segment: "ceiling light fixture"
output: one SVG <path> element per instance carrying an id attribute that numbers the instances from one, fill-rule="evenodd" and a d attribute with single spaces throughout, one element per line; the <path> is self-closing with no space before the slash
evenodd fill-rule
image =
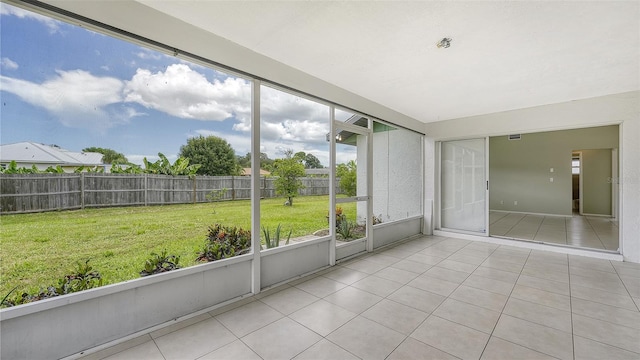
<path id="1" fill-rule="evenodd" d="M 449 48 L 451 44 L 452 39 L 450 38 L 444 38 L 437 42 L 437 47 L 440 48 Z"/>

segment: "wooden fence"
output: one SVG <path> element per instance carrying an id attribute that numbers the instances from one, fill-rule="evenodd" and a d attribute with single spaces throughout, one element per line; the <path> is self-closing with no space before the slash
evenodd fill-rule
<path id="1" fill-rule="evenodd" d="M 38 212 L 96 207 L 161 205 L 209 202 L 207 195 L 213 192 L 221 195 L 220 200 L 250 199 L 251 191 L 251 178 L 244 176 L 198 176 L 194 177 L 142 174 L 82 173 L 78 174 L 0 174 L 0 214 Z M 329 178 L 306 177 L 301 179 L 305 187 L 300 191 L 300 195 L 329 195 Z M 273 178 L 260 177 L 261 197 L 268 198 L 276 196 Z"/>

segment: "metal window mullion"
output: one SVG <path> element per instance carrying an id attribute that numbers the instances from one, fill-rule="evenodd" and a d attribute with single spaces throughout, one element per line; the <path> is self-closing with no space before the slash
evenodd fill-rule
<path id="1" fill-rule="evenodd" d="M 329 185 L 329 233 L 331 237 L 329 249 L 329 261 L 331 266 L 335 265 L 336 259 L 336 231 L 335 227 L 336 221 L 336 215 L 335 211 L 336 207 L 336 185 L 335 187 L 336 179 L 336 152 L 335 125 L 335 107 L 331 105 L 330 108 L 330 134 L 329 139 L 330 143 L 329 166 L 330 170 Z"/>
<path id="2" fill-rule="evenodd" d="M 252 269 L 251 290 L 253 294 L 259 293 L 261 288 L 260 277 L 261 262 L 260 255 L 261 246 L 260 235 L 260 144 L 260 80 L 252 80 L 251 103 L 251 199 L 251 218 L 252 252 L 253 256 L 252 265 Z"/>

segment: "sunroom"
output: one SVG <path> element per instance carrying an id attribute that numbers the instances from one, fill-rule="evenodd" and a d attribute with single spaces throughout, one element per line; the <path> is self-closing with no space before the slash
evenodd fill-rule
<path id="1" fill-rule="evenodd" d="M 2 2 L 2 143 L 19 136 L 54 135 L 61 139 L 92 127 L 94 140 L 138 122 L 120 142 L 130 157 L 155 134 L 172 133 L 179 139 L 213 135 L 229 140 L 238 155 L 248 154 L 250 174 L 261 174 L 266 160 L 312 154 L 329 175 L 308 178 L 298 197 L 279 199 L 269 177 L 237 176 L 215 188 L 220 201 L 209 218 L 222 217 L 227 203 L 242 204 L 237 216 L 251 233 L 250 249 L 241 255 L 0 310 L 3 358 L 365 358 L 636 358 L 640 356 L 640 142 L 640 7 L 637 2 L 492 2 L 356 2 L 12 1 Z M 40 126 L 18 131 L 8 125 L 19 120 L 18 100 L 38 109 L 42 118 L 61 123 L 70 134 Z M 85 190 L 94 174 L 83 174 L 81 208 L 119 208 L 113 199 L 107 206 L 97 200 L 102 190 Z M 17 20 L 38 22 L 51 43 L 30 47 L 36 35 L 11 28 Z M 295 234 L 275 247 L 265 246 L 265 230 L 276 225 Z M 186 185 L 194 206 L 207 195 L 195 179 Z M 327 231 L 297 230 L 306 216 L 321 220 Z M 118 101 L 106 101 L 113 94 L 88 85 L 106 80 L 118 88 Z M 280 212 L 308 207 L 308 198 L 320 204 L 286 221 Z M 353 189 L 341 184 L 341 173 L 353 163 Z M 90 55 L 106 59 L 95 72 L 83 63 Z M 122 46 L 137 56 L 135 64 L 111 49 Z M 153 191 L 144 189 L 144 208 L 156 208 Z M 359 231 L 349 236 L 338 226 L 352 223 Z M 83 106 L 70 97 L 95 93 Z M 115 68 L 128 66 L 129 76 L 117 78 Z M 186 94 L 207 99 L 185 105 Z M 50 68 L 39 67 L 36 58 L 49 58 Z M 61 116 L 64 108 L 74 108 L 74 117 Z M 188 134 L 173 124 L 189 122 Z M 31 65 L 32 78 L 20 75 Z M 143 67 L 144 59 L 157 62 Z"/>

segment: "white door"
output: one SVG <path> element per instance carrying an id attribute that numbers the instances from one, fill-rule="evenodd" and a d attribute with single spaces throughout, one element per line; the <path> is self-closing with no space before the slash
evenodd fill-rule
<path id="1" fill-rule="evenodd" d="M 441 190 L 440 203 L 440 225 L 441 229 L 453 230 L 487 235 L 487 210 L 488 186 L 486 173 L 487 159 L 486 138 L 478 139 L 463 140 L 442 142 L 440 149 L 441 164 L 440 169 L 440 186 Z"/>

